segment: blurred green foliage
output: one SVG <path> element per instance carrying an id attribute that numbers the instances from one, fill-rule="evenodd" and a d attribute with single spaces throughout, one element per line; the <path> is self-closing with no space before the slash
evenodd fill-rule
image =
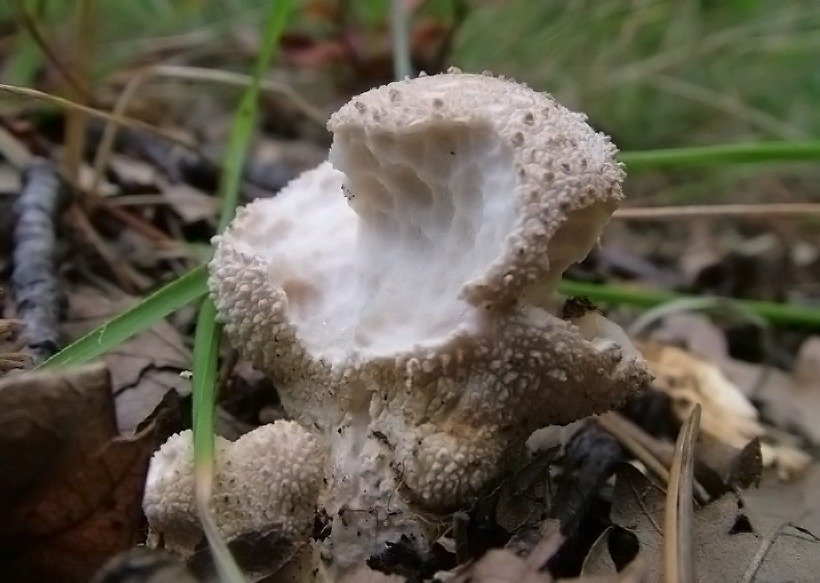
<path id="1" fill-rule="evenodd" d="M 467 14 L 455 36 L 449 61 L 467 71 L 492 70 L 530 83 L 536 88 L 552 92 L 563 104 L 587 112 L 593 125 L 610 134 L 622 150 L 633 150 L 752 141 L 809 139 L 820 135 L 820 1 L 807 0 L 428 0 L 416 3 L 415 21 L 434 19 L 449 25 L 462 5 Z M 146 49 L 188 42 L 184 62 L 226 68 L 251 69 L 250 55 L 236 47 L 237 33 L 252 33 L 271 0 L 123 0 L 98 2 L 98 46 L 94 77 L 100 79 L 118 67 L 143 61 Z M 49 37 L 69 47 L 71 0 L 12 0 L 0 4 L 0 31 L 11 32 L 12 52 L 0 66 L 0 79 L 25 84 L 35 78 L 41 59 L 25 32 L 15 32 L 13 5 L 25 5 Z M 290 30 L 320 41 L 332 37 L 342 25 L 373 33 L 387 28 L 390 0 L 302 0 Z M 761 170 L 736 169 L 683 174 L 667 173 L 662 184 L 634 185 L 632 191 L 664 190 L 664 203 L 708 201 L 715 192 L 752 193 Z M 808 164 L 789 166 L 790 187 L 816 198 L 817 169 Z M 317 13 L 336 14 L 323 20 Z"/>
<path id="2" fill-rule="evenodd" d="M 512 0 L 507 2 L 476 2 L 456 41 L 454 61 L 467 70 L 491 68 L 552 92 L 570 106 L 587 112 L 595 125 L 611 134 L 622 148 L 637 149 L 728 142 L 755 137 L 761 139 L 797 139 L 820 135 L 820 3 L 815 1 L 749 0 L 727 2 L 715 0 L 586 0 L 551 1 Z"/>

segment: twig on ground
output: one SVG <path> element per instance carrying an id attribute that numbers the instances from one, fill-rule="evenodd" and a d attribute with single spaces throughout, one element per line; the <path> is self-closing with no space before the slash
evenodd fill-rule
<path id="1" fill-rule="evenodd" d="M 696 403 L 679 433 L 675 449 L 675 454 L 671 468 L 664 515 L 663 580 L 669 583 L 695 583 L 695 571 L 692 553 L 692 527 L 694 470 L 695 448 L 699 426 L 701 405 Z"/>
<path id="2" fill-rule="evenodd" d="M 59 347 L 59 336 L 58 325 L 65 309 L 66 299 L 57 275 L 56 238 L 57 224 L 60 214 L 69 202 L 69 192 L 63 185 L 56 169 L 52 163 L 44 159 L 35 159 L 26 168 L 23 174 L 23 186 L 19 197 L 14 206 L 15 222 L 13 233 L 13 254 L 12 291 L 16 302 L 17 316 L 22 322 L 22 340 L 26 344 L 35 364 L 40 362 L 56 352 Z"/>
<path id="3" fill-rule="evenodd" d="M 555 499 L 553 503 L 554 514 L 561 524 L 561 532 L 570 538 L 575 534 L 582 519 L 590 506 L 589 502 L 597 493 L 600 486 L 612 473 L 617 463 L 623 460 L 623 452 L 616 438 L 595 423 L 590 422 L 577 432 L 567 444 L 563 462 L 564 473 L 559 482 Z"/>

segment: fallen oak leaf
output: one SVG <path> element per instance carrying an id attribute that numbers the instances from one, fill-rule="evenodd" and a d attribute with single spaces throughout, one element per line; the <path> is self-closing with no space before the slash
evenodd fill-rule
<path id="1" fill-rule="evenodd" d="M 145 474 L 154 444 L 152 427 L 133 437 L 114 439 L 97 454 L 91 456 L 71 474 L 60 477 L 61 482 L 56 488 L 52 486 L 44 497 L 33 502 L 26 513 L 19 518 L 21 533 L 14 559 L 6 563 L 6 570 L 23 573 L 28 581 L 40 574 L 43 580 L 85 581 L 110 557 L 130 547 L 137 541 L 141 523 L 140 502 Z"/>
<path id="2" fill-rule="evenodd" d="M 107 369 L 100 364 L 57 373 L 32 372 L 0 379 L 0 518 L 5 518 L 17 508 L 23 498 L 30 495 L 35 482 L 46 472 L 59 474 L 79 463 L 85 452 L 101 447 L 116 430 Z M 0 520 L 0 539 L 9 536 L 8 520 Z"/>
<path id="3" fill-rule="evenodd" d="M 636 536 L 631 532 L 618 526 L 608 526 L 599 536 L 593 544 L 584 560 L 581 571 L 582 576 L 592 577 L 613 576 L 622 569 L 631 564 L 638 558 L 639 544 Z"/>
<path id="4" fill-rule="evenodd" d="M 282 567 L 292 561 L 305 550 L 306 542 L 296 542 L 284 536 L 280 528 L 274 527 L 264 531 L 245 533 L 226 541 L 227 545 L 249 583 L 268 580 L 279 572 Z M 210 548 L 206 545 L 201 545 L 187 561 L 188 569 L 202 581 L 212 581 L 217 574 Z"/>
<path id="5" fill-rule="evenodd" d="M 136 542 L 141 524 L 140 501 L 149 459 L 157 441 L 153 425 L 136 435 L 124 437 L 117 435 L 108 373 L 104 366 L 98 364 L 78 369 L 32 372 L 0 380 L 0 450 L 4 455 L 0 456 L 0 554 L 0 580 L 86 582 L 106 560 Z"/>
<path id="6" fill-rule="evenodd" d="M 782 429 L 798 433 L 810 441 L 813 446 L 820 446 L 820 371 L 820 337 L 814 336 L 806 340 L 799 349 L 793 372 L 789 374 L 778 369 L 726 358 L 721 361 L 721 367 L 727 376 L 748 396 L 759 404 L 762 415 Z"/>
<path id="7" fill-rule="evenodd" d="M 174 388 L 184 397 L 190 390 L 190 384 L 179 379 L 179 373 L 190 365 L 191 355 L 180 334 L 169 322 L 163 320 L 151 328 L 136 335 L 105 355 L 103 359 L 110 371 L 112 389 L 116 396 L 117 426 L 124 432 L 134 431 L 139 423 L 155 409 L 169 389 Z M 138 300 L 124 294 L 115 299 L 95 288 L 88 286 L 79 286 L 69 290 L 69 306 L 68 319 L 63 328 L 65 335 L 74 338 L 79 337 Z"/>
<path id="8" fill-rule="evenodd" d="M 552 522 L 551 526 L 531 552 L 522 555 L 507 549 L 494 549 L 489 551 L 480 559 L 447 573 L 438 573 L 435 579 L 449 583 L 632 583 L 640 583 L 646 580 L 646 565 L 642 556 L 638 555 L 620 572 L 606 575 L 583 575 L 571 578 L 554 578 L 548 569 L 548 563 L 567 540 L 561 533 L 556 522 Z"/>
<path id="9" fill-rule="evenodd" d="M 744 507 L 742 500 L 736 494 L 727 494 L 709 504 L 696 509 L 692 518 L 692 551 L 697 570 L 707 581 L 739 581 L 752 563 L 762 544 L 766 543 L 772 535 L 769 522 L 751 509 Z M 664 492 L 633 466 L 625 466 L 619 471 L 616 480 L 610 517 L 613 523 L 633 533 L 639 541 L 640 553 L 646 561 L 648 582 L 660 580 L 662 567 Z M 812 581 L 820 568 L 820 542 L 807 536 L 789 538 L 791 545 L 771 545 L 761 568 L 771 576 L 759 580 Z"/>

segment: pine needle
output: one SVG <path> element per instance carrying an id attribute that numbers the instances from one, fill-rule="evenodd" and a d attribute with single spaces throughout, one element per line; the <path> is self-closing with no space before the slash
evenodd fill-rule
<path id="1" fill-rule="evenodd" d="M 688 418 L 680 430 L 670 471 L 664 518 L 663 579 L 666 583 L 695 583 L 695 571 L 692 550 L 692 525 L 694 469 L 695 448 L 700 420 L 701 406 L 698 402 L 693 408 Z"/>

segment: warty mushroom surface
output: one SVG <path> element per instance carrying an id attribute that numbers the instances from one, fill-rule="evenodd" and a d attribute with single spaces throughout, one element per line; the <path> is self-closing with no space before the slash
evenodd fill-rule
<path id="1" fill-rule="evenodd" d="M 277 528 L 283 536 L 297 539 L 306 537 L 312 529 L 317 498 L 323 477 L 325 456 L 323 445 L 317 438 L 293 421 L 279 420 L 273 423 L 261 426 L 231 442 L 219 436 L 215 438 L 215 473 L 211 503 L 220 533 L 228 539 L 243 534 Z M 188 555 L 204 537 L 197 512 L 194 488 L 193 434 L 191 430 L 185 430 L 170 437 L 153 455 L 146 481 L 143 509 L 153 531 L 162 537 L 165 548 Z"/>
<path id="2" fill-rule="evenodd" d="M 392 83 L 357 96 L 332 116 L 328 126 L 335 134 L 328 161 L 297 178 L 272 199 L 259 200 L 240 210 L 230 228 L 217 239 L 209 286 L 228 336 L 243 355 L 274 379 L 287 414 L 328 443 L 327 485 L 318 501 L 333 521 L 328 544 L 333 562 L 343 568 L 355 565 L 403 535 L 421 540 L 430 534 L 419 514 L 445 512 L 465 504 L 504 469 L 505 454 L 519 448 L 532 430 L 549 423 L 564 423 L 611 408 L 649 380 L 642 361 L 618 327 L 602 318 L 575 323 L 560 319 L 549 310 L 556 284 L 566 267 L 586 256 L 621 197 L 622 171 L 609 138 L 591 129 L 582 115 L 568 111 L 549 96 L 504 78 L 451 72 Z"/>

